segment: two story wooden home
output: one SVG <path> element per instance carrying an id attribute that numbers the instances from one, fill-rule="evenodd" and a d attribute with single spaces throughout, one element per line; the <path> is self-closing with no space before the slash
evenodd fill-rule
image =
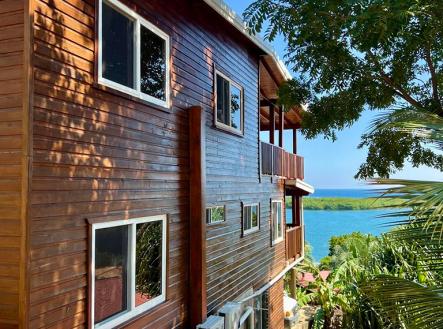
<path id="1" fill-rule="evenodd" d="M 283 277 L 303 256 L 303 229 L 302 196 L 313 191 L 303 180 L 303 159 L 296 151 L 296 130 L 300 124 L 299 108 L 283 110 L 277 106 L 277 89 L 290 76 L 271 49 L 258 38 L 249 35 L 241 22 L 224 4 L 214 0 L 0 0 L 0 328 L 187 328 L 219 326 L 226 328 L 283 328 Z M 285 130 L 293 132 L 293 150 L 283 150 Z M 292 197 L 292 209 L 285 209 L 285 197 Z"/>

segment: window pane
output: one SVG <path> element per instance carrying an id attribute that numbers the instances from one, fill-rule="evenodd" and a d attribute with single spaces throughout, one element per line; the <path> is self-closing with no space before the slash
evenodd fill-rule
<path id="1" fill-rule="evenodd" d="M 276 217 L 277 225 L 277 234 L 278 238 L 281 238 L 283 235 L 282 218 L 281 208 L 282 208 L 280 203 L 276 203 L 277 205 L 277 219 Z"/>
<path id="2" fill-rule="evenodd" d="M 135 305 L 138 306 L 162 294 L 162 233 L 163 225 L 160 221 L 137 224 L 136 227 L 136 280 Z"/>
<path id="3" fill-rule="evenodd" d="M 244 230 L 245 232 L 251 228 L 251 210 L 250 206 L 245 206 L 244 209 L 243 214 L 244 224 L 243 222 Z"/>
<path id="4" fill-rule="evenodd" d="M 224 221 L 225 218 L 224 207 L 215 207 L 210 209 L 210 221 L 208 222 L 212 223 Z"/>
<path id="5" fill-rule="evenodd" d="M 251 226 L 255 228 L 256 227 L 258 227 L 258 206 L 252 206 L 251 211 Z"/>
<path id="6" fill-rule="evenodd" d="M 134 89 L 134 22 L 110 6 L 103 2 L 102 27 L 102 76 L 107 79 Z"/>
<path id="7" fill-rule="evenodd" d="M 127 226 L 119 226 L 110 228 L 98 229 L 95 233 L 95 294 L 94 315 L 95 323 L 98 323 L 110 317 L 127 309 L 127 261 L 128 231 Z"/>
<path id="8" fill-rule="evenodd" d="M 237 129 L 241 129 L 241 90 L 233 85 L 231 85 L 231 125 L 232 127 Z"/>
<path id="9" fill-rule="evenodd" d="M 166 44 L 165 40 L 161 38 L 143 26 L 141 26 L 141 91 L 145 94 L 149 95 L 158 99 L 166 100 L 166 55 L 165 48 Z"/>
<path id="10" fill-rule="evenodd" d="M 282 216 L 281 209 L 281 203 L 277 202 L 273 202 L 272 205 L 272 220 L 273 236 L 273 240 L 277 240 L 277 239 L 282 237 L 282 227 L 281 214 Z"/>
<path id="11" fill-rule="evenodd" d="M 217 121 L 226 125 L 230 125 L 229 102 L 229 81 L 228 81 L 219 75 L 216 75 L 217 79 L 216 84 L 217 82 Z"/>

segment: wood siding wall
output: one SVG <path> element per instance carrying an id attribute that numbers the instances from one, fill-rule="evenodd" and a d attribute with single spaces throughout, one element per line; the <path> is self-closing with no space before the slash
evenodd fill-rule
<path id="1" fill-rule="evenodd" d="M 159 110 L 144 103 L 97 88 L 94 83 L 95 33 L 95 0 L 35 0 L 34 41 L 35 88 L 33 113 L 34 117 L 30 226 L 30 328 L 87 328 L 88 310 L 88 225 L 86 219 L 94 221 L 107 221 L 161 214 L 169 214 L 167 301 L 144 315 L 129 322 L 126 328 L 164 328 L 185 327 L 187 311 L 188 285 L 188 227 L 189 199 L 188 118 L 186 109 L 190 106 L 203 103 L 206 90 L 201 87 L 201 79 L 210 79 L 204 56 L 204 47 L 189 35 L 199 28 L 186 23 L 184 18 L 189 12 L 184 1 L 178 1 L 174 7 L 162 1 L 133 1 L 130 5 L 171 36 L 173 106 L 171 113 Z"/>
<path id="2" fill-rule="evenodd" d="M 25 148 L 27 138 L 26 127 L 27 123 L 26 119 L 25 84 L 26 80 L 24 67 L 25 59 L 25 31 L 25 1 L 9 0 L 0 0 L 0 328 L 18 328 L 23 308 L 19 305 L 24 306 L 24 267 L 25 216 L 26 212 L 23 206 L 26 198 L 26 178 L 27 162 Z"/>
<path id="3" fill-rule="evenodd" d="M 201 106 L 206 110 L 207 126 L 206 149 L 207 205 L 226 204 L 227 218 L 225 223 L 207 227 L 207 277 L 208 313 L 252 287 L 258 288 L 283 269 L 285 262 L 285 242 L 271 246 L 270 219 L 270 198 L 283 199 L 283 182 L 272 182 L 269 177 L 259 180 L 258 103 L 258 54 L 240 34 L 202 2 L 184 0 L 167 2 L 159 0 L 147 1 L 140 0 L 122 1 L 171 36 L 171 64 L 172 109 L 169 113 L 97 86 L 94 79 L 95 41 L 95 0 L 34 0 L 33 41 L 33 108 L 29 219 L 29 328 L 86 328 L 88 316 L 88 221 L 106 221 L 168 213 L 169 223 L 167 302 L 127 324 L 128 328 L 163 328 L 186 327 L 187 320 L 189 245 L 189 188 L 188 107 Z M 213 128 L 213 65 L 242 85 L 245 91 L 245 136 L 239 137 Z M 260 231 L 241 237 L 241 203 L 260 202 Z M 8 3 L 18 3 L 22 1 L 2 0 Z M 4 55 L 0 50 L 0 61 Z"/>
<path id="4" fill-rule="evenodd" d="M 285 280 L 281 279 L 270 288 L 269 293 L 269 329 L 284 329 L 284 310 L 283 306 L 284 286 L 284 281 Z"/>
<path id="5" fill-rule="evenodd" d="M 207 225 L 207 284 L 208 312 L 214 312 L 226 302 L 234 300 L 250 288 L 258 289 L 285 267 L 285 243 L 281 242 L 275 246 L 271 246 L 270 218 L 271 214 L 271 199 L 282 200 L 284 192 L 283 181 L 271 181 L 271 177 L 262 177 L 260 183 L 259 162 L 259 112 L 258 108 L 259 72 L 259 59 L 255 54 L 224 36 L 219 36 L 214 54 L 214 66 L 244 88 L 244 136 L 234 135 L 214 127 L 214 108 L 207 108 L 206 166 L 207 185 L 206 196 L 208 206 L 226 205 L 226 222 Z M 246 204 L 260 203 L 260 231 L 242 237 L 242 202 Z"/>

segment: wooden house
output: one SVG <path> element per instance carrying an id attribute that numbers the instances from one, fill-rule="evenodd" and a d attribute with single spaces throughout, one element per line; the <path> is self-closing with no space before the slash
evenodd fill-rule
<path id="1" fill-rule="evenodd" d="M 313 189 L 303 181 L 303 159 L 296 152 L 296 130 L 300 124 L 299 108 L 283 111 L 277 105 L 277 89 L 290 75 L 268 46 L 246 32 L 242 23 L 223 3 L 215 0 L 0 0 L 0 328 L 194 328 L 210 315 L 232 316 L 234 322 L 253 319 L 255 328 L 283 328 L 283 275 L 304 257 L 302 197 Z M 294 150 L 283 150 L 283 130 L 292 130 Z M 245 305 L 240 311 L 240 320 L 229 314 L 229 305 Z M 293 197 L 291 216 L 286 217 L 284 196 Z"/>

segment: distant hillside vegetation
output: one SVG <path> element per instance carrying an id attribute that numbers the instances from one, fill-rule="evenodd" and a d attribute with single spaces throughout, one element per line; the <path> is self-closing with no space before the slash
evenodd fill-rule
<path id="1" fill-rule="evenodd" d="M 338 198 L 327 197 L 323 198 L 303 198 L 303 205 L 305 210 L 364 210 L 371 209 L 390 208 L 401 207 L 403 202 L 402 200 L 386 198 Z M 290 199 L 287 199 L 287 207 L 291 206 L 291 202 Z"/>

